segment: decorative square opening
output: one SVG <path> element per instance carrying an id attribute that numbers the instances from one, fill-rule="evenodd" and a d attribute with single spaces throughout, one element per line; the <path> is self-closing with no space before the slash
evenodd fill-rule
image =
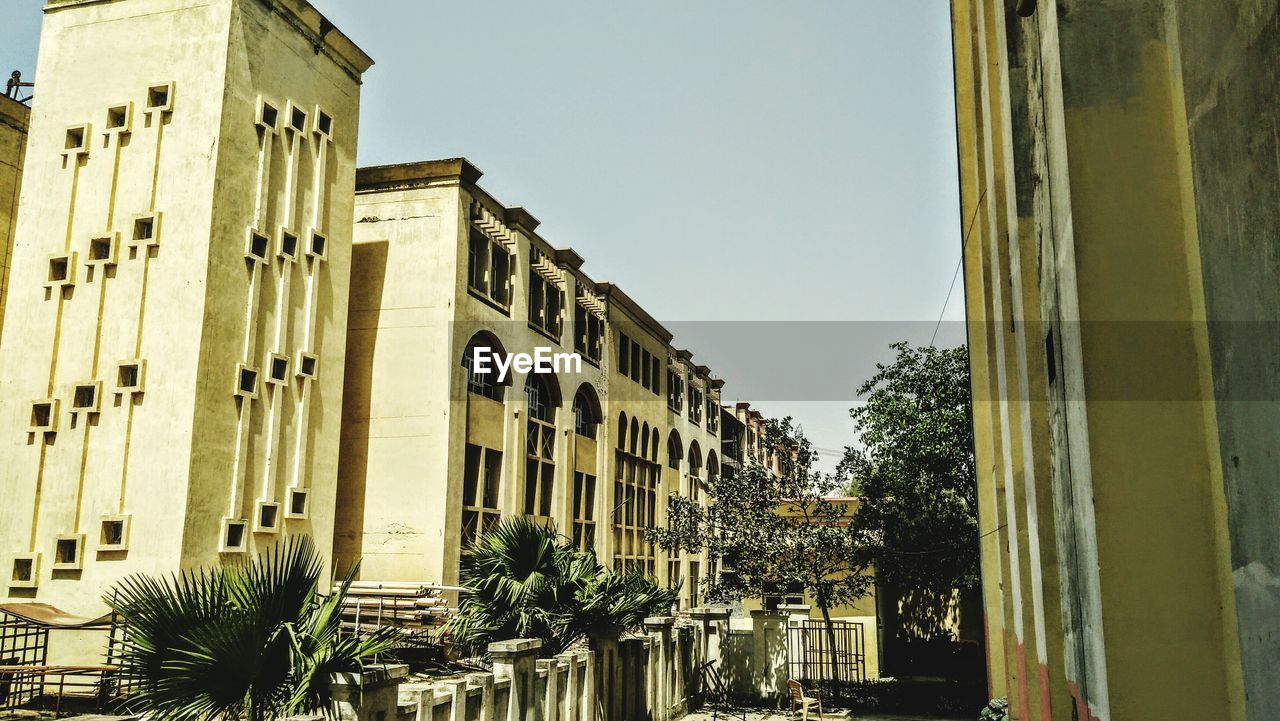
<path id="1" fill-rule="evenodd" d="M 332 137 L 333 120 L 331 116 L 318 106 L 315 109 L 315 123 L 314 132 L 326 138 Z"/>
<path id="2" fill-rule="evenodd" d="M 278 255 L 283 259 L 291 261 L 296 259 L 298 248 L 298 235 L 284 228 L 279 229 L 279 236 Z"/>
<path id="3" fill-rule="evenodd" d="M 87 381 L 74 385 L 71 409 L 72 413 L 97 413 L 100 409 L 101 381 Z"/>
<path id="4" fill-rule="evenodd" d="M 236 389 L 235 395 L 248 398 L 256 398 L 258 394 L 258 370 L 242 364 L 237 364 Z"/>
<path id="5" fill-rule="evenodd" d="M 256 119 L 256 125 L 263 130 L 272 133 L 276 133 L 278 126 L 278 109 L 272 104 L 264 99 L 260 96 L 258 100 Z"/>
<path id="6" fill-rule="evenodd" d="M 308 128 L 308 113 L 290 100 L 287 106 L 287 113 L 288 129 L 298 133 L 305 133 Z"/>
<path id="7" fill-rule="evenodd" d="M 75 275 L 76 253 L 68 254 L 57 254 L 48 256 L 48 266 L 45 287 L 61 287 L 75 284 Z"/>
<path id="8" fill-rule="evenodd" d="M 327 237 L 324 235 L 313 230 L 311 233 L 310 241 L 307 248 L 307 255 L 312 258 L 318 260 L 324 260 L 327 256 Z"/>
<path id="9" fill-rule="evenodd" d="M 219 552 L 224 553 L 241 553 L 247 551 L 247 521 L 240 519 L 224 518 L 220 535 Z"/>
<path id="10" fill-rule="evenodd" d="M 275 353 L 268 354 L 267 369 L 267 382 L 274 384 L 281 385 L 287 383 L 289 375 L 289 357 Z"/>
<path id="11" fill-rule="evenodd" d="M 108 134 L 124 132 L 130 132 L 133 108 L 133 103 L 126 103 L 108 108 L 106 120 L 106 130 Z"/>
<path id="12" fill-rule="evenodd" d="M 172 111 L 174 94 L 174 82 L 170 82 L 150 86 L 147 91 L 146 109 L 147 113 L 168 112 Z"/>
<path id="13" fill-rule="evenodd" d="M 144 390 L 146 361 L 142 359 L 129 359 L 117 362 L 116 373 L 116 386 L 118 392 L 127 393 L 139 393 Z"/>
<path id="14" fill-rule="evenodd" d="M 279 531 L 280 523 L 280 503 L 268 501 L 257 501 L 255 505 L 254 524 L 254 531 L 262 533 L 275 533 Z"/>
<path id="15" fill-rule="evenodd" d="M 131 516 L 127 513 L 117 515 L 104 515 L 100 520 L 100 528 L 98 544 L 98 551 L 123 551 L 128 549 L 129 535 L 131 523 Z"/>
<path id="16" fill-rule="evenodd" d="M 119 235 L 115 233 L 106 233 L 90 239 L 86 263 L 90 265 L 114 265 L 117 261 Z"/>
<path id="17" fill-rule="evenodd" d="M 246 258 L 255 262 L 262 263 L 266 263 L 270 242 L 267 236 L 251 228 L 247 232 L 245 254 Z"/>
<path id="18" fill-rule="evenodd" d="M 308 510 L 309 490 L 300 488 L 290 488 L 287 493 L 287 503 L 285 511 L 285 517 L 289 519 L 306 519 Z"/>
<path id="19" fill-rule="evenodd" d="M 83 124 L 66 128 L 63 155 L 72 156 L 88 153 L 88 140 L 91 134 L 89 124 Z"/>
<path id="20" fill-rule="evenodd" d="M 83 566 L 83 553 L 85 541 L 85 534 L 58 535 L 55 540 L 54 556 L 51 568 L 55 570 L 80 570 Z"/>
<path id="21" fill-rule="evenodd" d="M 307 379 L 316 378 L 318 367 L 318 356 L 301 350 L 298 355 L 297 375 L 301 378 Z"/>
<path id="22" fill-rule="evenodd" d="M 26 554 L 18 554 L 14 556 L 9 587 L 24 588 L 37 588 L 40 562 L 40 553 L 28 553 Z"/>
<path id="23" fill-rule="evenodd" d="M 160 213 L 152 213 L 140 214 L 134 217 L 130 237 L 130 245 L 137 246 L 146 246 L 158 244 L 159 237 Z"/>
<path id="24" fill-rule="evenodd" d="M 56 431 L 59 407 L 59 399 L 44 399 L 33 402 L 31 407 L 30 432 L 51 432 Z"/>

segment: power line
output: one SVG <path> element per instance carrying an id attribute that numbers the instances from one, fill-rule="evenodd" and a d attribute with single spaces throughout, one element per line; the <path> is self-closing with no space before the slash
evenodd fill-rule
<path id="1" fill-rule="evenodd" d="M 956 280 L 962 267 L 967 244 L 972 232 L 977 215 L 985 199 L 986 190 L 985 187 L 980 195 L 962 242 L 962 249 L 942 307 L 929 344 L 932 346 L 936 340 L 936 336 L 955 286 Z"/>

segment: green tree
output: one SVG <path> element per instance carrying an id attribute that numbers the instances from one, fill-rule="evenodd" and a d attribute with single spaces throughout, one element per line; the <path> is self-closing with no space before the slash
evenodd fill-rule
<path id="1" fill-rule="evenodd" d="M 104 599 L 127 625 L 127 638 L 120 662 L 124 676 L 135 680 L 136 690 L 129 698 L 130 710 L 159 718 L 183 721 L 214 719 L 261 721 L 295 714 L 332 711 L 328 680 L 334 672 L 359 670 L 364 662 L 390 649 L 395 638 L 389 630 L 361 636 L 341 634 L 341 607 L 355 572 L 328 598 L 318 594 L 324 563 L 308 537 L 298 536 L 276 545 L 270 552 L 243 564 L 225 564 L 165 577 L 138 575 L 125 578 Z"/>
<path id="2" fill-rule="evenodd" d="M 850 409 L 860 444 L 847 448 L 837 472 L 864 498 L 857 523 L 871 543 L 868 548 L 879 581 L 890 586 L 937 597 L 952 597 L 954 589 L 971 590 L 978 584 L 978 537 L 975 459 L 973 449 L 967 348 L 914 347 L 903 341 L 891 345 L 897 356 L 891 364 L 877 366 L 877 372 L 858 389 L 866 404 Z"/>
<path id="3" fill-rule="evenodd" d="M 554 655 L 585 636 L 619 633 L 641 627 L 647 616 L 668 615 L 677 596 L 675 591 L 661 588 L 654 579 L 635 569 L 617 573 L 602 568 L 593 553 L 578 550 L 551 525 L 542 525 L 526 515 L 503 520 L 482 534 L 463 551 L 460 570 L 462 585 L 470 590 L 445 628 L 454 644 L 468 653 L 483 654 L 490 642 L 518 638 L 540 638 L 544 655 Z"/>
<path id="4" fill-rule="evenodd" d="M 814 452 L 800 428 L 789 418 L 766 421 L 765 450 L 777 460 L 782 473 L 776 475 L 760 463 L 752 463 L 735 473 L 726 473 L 706 484 L 711 503 L 705 510 L 687 497 L 669 496 L 667 528 L 648 528 L 649 538 L 668 551 L 706 552 L 720 564 L 720 573 L 711 575 L 707 595 L 712 602 L 730 602 L 798 588 L 808 593 L 827 622 L 832 608 L 863 598 L 872 579 L 864 573 L 867 565 L 862 534 L 854 523 L 855 510 L 847 503 L 829 497 L 838 489 L 833 478 L 812 471 Z"/>

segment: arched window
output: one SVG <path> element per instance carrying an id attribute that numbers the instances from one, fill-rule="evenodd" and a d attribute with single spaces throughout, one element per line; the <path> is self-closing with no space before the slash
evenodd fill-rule
<path id="1" fill-rule="evenodd" d="M 668 467 L 676 470 L 680 470 L 680 466 L 684 454 L 682 442 L 678 433 L 674 431 L 668 436 L 668 444 L 667 463 Z"/>
<path id="2" fill-rule="evenodd" d="M 631 418 L 628 451 L 634 456 L 637 452 L 640 428 L 639 424 L 635 418 Z"/>
<path id="3" fill-rule="evenodd" d="M 706 471 L 706 478 L 710 483 L 718 480 L 720 473 L 720 468 L 718 458 L 715 450 L 708 451 L 708 457 Z"/>
<path id="4" fill-rule="evenodd" d="M 499 401 L 503 400 L 503 383 L 498 382 L 498 371 L 493 360 L 493 356 L 505 356 L 505 351 L 493 335 L 484 331 L 475 334 L 465 347 L 460 364 L 466 369 L 468 392 L 484 397 Z M 488 365 L 483 372 L 476 370 L 476 361 L 477 351 L 481 357 L 489 358 L 483 365 Z"/>
<path id="5" fill-rule="evenodd" d="M 648 424 L 646 421 L 642 426 L 640 437 L 639 450 L 635 452 L 642 457 L 647 454 L 649 445 L 650 429 Z"/>
<path id="6" fill-rule="evenodd" d="M 656 427 L 655 427 L 651 436 L 649 454 L 649 460 L 654 463 L 658 463 L 659 445 L 659 438 L 660 434 Z"/>
<path id="7" fill-rule="evenodd" d="M 599 406 L 594 390 L 589 385 L 584 383 L 575 394 L 573 406 L 575 433 L 586 438 L 595 439 L 597 434 L 597 428 L 601 418 Z"/>
<path id="8" fill-rule="evenodd" d="M 628 423 L 626 413 L 619 413 L 618 426 L 616 441 L 617 449 L 626 451 L 626 444 L 628 428 Z"/>
<path id="9" fill-rule="evenodd" d="M 559 404 L 558 396 L 543 375 L 532 373 L 527 376 L 525 390 L 528 407 L 527 416 L 525 491 L 524 498 L 524 513 L 545 520 L 550 518 L 555 469 L 554 458 L 556 410 Z"/>
<path id="10" fill-rule="evenodd" d="M 689 451 L 688 462 L 690 482 L 689 486 L 690 490 L 690 498 L 695 499 L 700 498 L 702 484 L 703 482 L 703 461 L 700 446 L 696 440 L 691 443 Z"/>

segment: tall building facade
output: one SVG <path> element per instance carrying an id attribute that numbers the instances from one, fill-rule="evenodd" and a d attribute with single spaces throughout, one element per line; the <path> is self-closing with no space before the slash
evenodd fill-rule
<path id="1" fill-rule="evenodd" d="M 372 61 L 303 0 L 50 0 L 45 7 L 36 82 L 0 344 L 0 561 L 9 598 L 35 598 L 82 614 L 101 609 L 99 595 L 113 582 L 130 572 L 167 572 L 254 550 L 285 535 L 308 532 L 325 548 L 332 536 L 350 252 L 360 78 Z"/>
<path id="2" fill-rule="evenodd" d="M 0 332 L 2 332 L 5 306 L 5 294 L 10 270 L 14 230 L 16 223 L 30 111 L 25 105 L 7 96 L 0 96 Z"/>
<path id="3" fill-rule="evenodd" d="M 1280 493 L 1280 468 L 1274 461 L 1280 406 L 1275 360 L 1280 350 L 1275 324 L 1280 292 L 1276 239 L 1280 236 L 1280 73 L 1280 11 L 1274 3 L 952 0 L 966 287 L 991 691 L 1011 698 L 1012 719 L 1207 719 L 1258 720 L 1280 718 Z"/>
<path id="4" fill-rule="evenodd" d="M 688 352 L 672 346 L 673 335 L 616 285 L 591 280 L 574 250 L 554 247 L 537 232 L 538 220 L 523 208 L 504 206 L 477 185 L 481 172 L 463 158 L 360 169 L 357 182 L 353 274 L 349 320 L 335 557 L 340 567 L 362 558 L 362 577 L 386 580 L 457 581 L 460 550 L 467 540 L 502 516 L 523 514 L 554 522 L 561 531 L 614 567 L 637 566 L 670 583 L 682 580 L 685 603 L 698 600 L 700 582 L 709 571 L 704 557 L 668 557 L 644 538 L 645 526 L 664 523 L 669 493 L 705 499 L 704 481 L 719 472 L 720 382 Z M 535 354 L 540 347 L 549 355 L 577 353 L 581 368 L 557 367 L 550 372 L 515 368 L 503 376 L 476 356 Z"/>

